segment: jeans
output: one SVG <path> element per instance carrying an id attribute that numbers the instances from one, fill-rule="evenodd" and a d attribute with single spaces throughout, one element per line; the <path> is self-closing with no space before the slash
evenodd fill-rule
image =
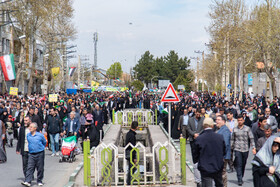
<path id="1" fill-rule="evenodd" d="M 42 183 L 43 178 L 44 174 L 44 160 L 45 154 L 43 150 L 42 152 L 36 153 L 29 153 L 28 158 L 28 166 L 26 175 L 25 182 L 31 183 L 34 173 L 36 167 L 37 170 L 37 181 L 38 183 Z"/>
<path id="2" fill-rule="evenodd" d="M 212 187 L 213 185 L 213 179 L 215 183 L 215 186 L 218 187 L 223 187 L 222 175 L 222 171 L 219 171 L 221 172 L 211 174 L 207 173 L 205 173 L 201 172 L 202 186 L 203 187 Z"/>
<path id="3" fill-rule="evenodd" d="M 51 145 L 52 153 L 54 153 L 58 152 L 59 148 L 59 133 L 55 133 L 57 134 L 48 134 L 50 135 L 50 139 Z"/>
<path id="4" fill-rule="evenodd" d="M 22 161 L 23 169 L 24 177 L 26 177 L 27 170 L 28 164 L 28 152 L 26 151 L 24 151 L 22 155 Z"/>
<path id="5" fill-rule="evenodd" d="M 194 175 L 195 183 L 200 184 L 201 182 L 201 174 L 199 170 L 198 169 L 198 163 L 194 163 L 193 166 Z"/>
<path id="6" fill-rule="evenodd" d="M 247 162 L 248 154 L 250 152 L 243 152 L 235 151 L 235 167 L 237 175 L 238 182 L 241 182 L 244 175 L 246 163 Z"/>

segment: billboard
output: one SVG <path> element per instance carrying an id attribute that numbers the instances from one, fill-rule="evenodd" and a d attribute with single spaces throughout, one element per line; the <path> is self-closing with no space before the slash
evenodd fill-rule
<path id="1" fill-rule="evenodd" d="M 167 88 L 170 82 L 170 80 L 158 80 L 158 85 L 161 89 L 162 88 L 166 87 Z"/>

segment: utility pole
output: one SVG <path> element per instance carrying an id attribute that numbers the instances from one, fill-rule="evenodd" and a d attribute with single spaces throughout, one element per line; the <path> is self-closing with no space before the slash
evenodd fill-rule
<path id="1" fill-rule="evenodd" d="M 92 79 L 92 74 L 93 68 L 95 71 L 97 68 L 97 46 L 98 38 L 98 34 L 96 31 L 93 35 L 94 49 L 94 67 L 92 68 L 91 66 L 91 77 Z M 97 78 L 97 74 L 96 72 L 94 73 L 95 79 L 96 80 Z"/>
<path id="2" fill-rule="evenodd" d="M 80 55 L 78 55 L 78 89 L 80 89 L 80 84 L 81 80 L 80 76 L 81 70 L 81 64 Z"/>
<path id="3" fill-rule="evenodd" d="M 228 85 L 230 84 L 230 68 L 229 63 L 230 65 L 230 61 L 229 46 L 230 48 L 229 39 L 229 32 L 227 33 L 226 44 L 226 53 L 227 57 L 226 62 L 226 86 Z M 226 87 L 226 95 L 228 102 L 230 99 L 230 89 L 229 89 Z"/>
<path id="4" fill-rule="evenodd" d="M 205 66 L 204 61 L 204 51 L 203 51 L 197 50 L 199 51 L 193 51 L 196 53 L 202 54 L 202 63 L 203 67 L 205 67 L 204 64 Z M 204 83 L 203 70 L 201 74 L 202 84 L 202 93 L 204 90 Z M 197 70 L 198 68 L 198 63 L 197 65 Z"/>
<path id="5" fill-rule="evenodd" d="M 196 83 L 197 81 L 196 86 L 196 90 L 199 91 L 199 74 L 198 76 L 199 70 L 199 58 L 197 57 L 190 57 L 190 59 L 195 60 L 196 60 L 197 65 L 196 66 Z"/>

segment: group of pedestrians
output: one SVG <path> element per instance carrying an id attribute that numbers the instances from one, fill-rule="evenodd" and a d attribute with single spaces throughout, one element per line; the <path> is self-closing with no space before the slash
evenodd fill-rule
<path id="1" fill-rule="evenodd" d="M 177 139 L 182 134 L 190 143 L 192 158 L 194 165 L 195 181 L 198 186 L 208 186 L 214 181 L 215 186 L 227 186 L 227 173 L 236 172 L 238 186 L 242 184 L 249 151 L 256 155 L 252 162 L 253 166 L 253 176 L 255 186 L 267 180 L 278 186 L 278 165 L 275 161 L 278 157 L 279 139 L 277 134 L 279 127 L 280 118 L 279 101 L 276 96 L 271 102 L 263 96 L 252 96 L 252 94 L 243 94 L 241 102 L 237 99 L 211 95 L 207 92 L 191 95 L 181 90 L 178 94 L 181 102 L 171 104 L 171 130 L 172 138 Z M 104 135 L 103 125 L 108 123 L 114 111 L 122 110 L 128 108 L 142 108 L 157 111 L 158 119 L 167 130 L 168 119 L 166 103 L 160 103 L 162 94 L 151 94 L 147 92 L 126 91 L 119 93 L 98 92 L 90 93 L 81 93 L 74 95 L 59 93 L 57 102 L 48 102 L 48 97 L 37 94 L 28 96 L 16 96 L 4 95 L 0 96 L 0 163 L 5 163 L 9 158 L 5 149 L 15 146 L 13 139 L 17 139 L 16 152 L 22 156 L 23 171 L 25 179 L 22 183 L 28 187 L 33 179 L 34 170 L 38 169 L 37 184 L 43 186 L 45 148 L 49 149 L 52 156 L 60 156 L 61 138 L 69 136 L 76 136 L 80 140 L 90 139 L 90 148 L 97 146 Z M 134 137 L 137 124 L 135 123 L 131 129 L 129 141 L 134 145 L 135 141 Z M 134 157 L 130 163 L 134 163 Z"/>
<path id="2" fill-rule="evenodd" d="M 228 186 L 227 177 L 227 173 L 236 172 L 238 186 L 242 186 L 244 177 L 246 164 L 250 150 L 255 158 L 251 161 L 253 165 L 253 176 L 254 186 L 280 186 L 279 179 L 280 175 L 279 161 L 280 155 L 278 149 L 280 144 L 277 142 L 280 140 L 278 135 L 280 118 L 279 101 L 277 97 L 274 98 L 272 103 L 263 96 L 250 97 L 246 97 L 241 101 L 234 100 L 233 98 L 229 101 L 219 97 L 212 97 L 206 94 L 200 97 L 196 100 L 192 97 L 186 97 L 184 101 L 173 105 L 172 119 L 175 119 L 172 124 L 172 135 L 175 136 L 180 133 L 189 140 L 194 167 L 194 175 L 197 186 L 209 187 L 214 185 L 218 187 L 224 186 Z"/>

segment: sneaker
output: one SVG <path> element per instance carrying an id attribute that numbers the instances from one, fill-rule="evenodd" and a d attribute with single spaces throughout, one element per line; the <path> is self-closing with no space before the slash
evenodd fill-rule
<path id="1" fill-rule="evenodd" d="M 55 153 L 52 153 L 51 155 L 52 157 L 55 156 Z"/>
<path id="2" fill-rule="evenodd" d="M 43 186 L 43 184 L 44 183 L 40 182 L 39 181 L 38 186 Z"/>
<path id="3" fill-rule="evenodd" d="M 31 184 L 27 182 L 23 182 L 20 184 L 30 187 L 31 185 Z"/>
<path id="4" fill-rule="evenodd" d="M 59 156 L 59 152 L 56 152 L 56 156 Z"/>

